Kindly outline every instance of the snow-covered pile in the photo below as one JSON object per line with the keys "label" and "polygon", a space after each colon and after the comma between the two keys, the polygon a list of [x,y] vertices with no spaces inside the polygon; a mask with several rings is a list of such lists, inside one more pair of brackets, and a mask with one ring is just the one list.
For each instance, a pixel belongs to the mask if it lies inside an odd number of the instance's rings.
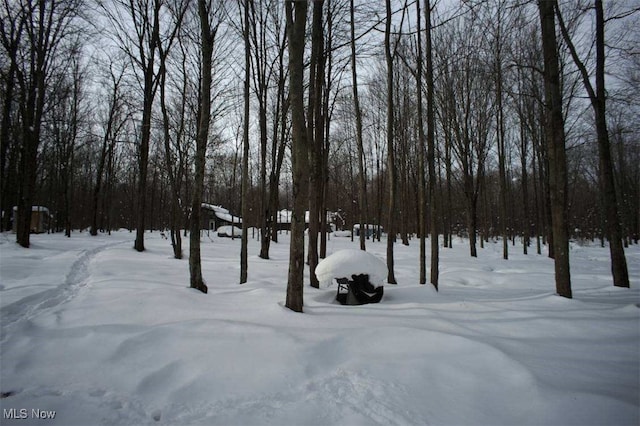
{"label": "snow-covered pile", "polygon": [[[347,307],[335,303],[335,288],[315,289],[305,284],[303,315],[285,308],[290,236],[283,234],[271,248],[269,260],[259,258],[260,242],[249,235],[249,281],[239,286],[239,242],[213,235],[202,240],[202,272],[210,293],[205,294],[189,289],[189,261],[173,259],[171,243],[156,232],[145,234],[145,253],[133,250],[135,234],[127,231],[93,237],[86,233],[32,235],[32,249],[20,248],[12,234],[0,234],[0,424],[61,426],[84,425],[441,425],[640,425],[640,246],[626,248],[632,289],[612,287],[608,248],[573,247],[571,253],[573,300],[554,295],[553,262],[547,256],[523,255],[521,245],[512,248],[508,262],[502,259],[502,244],[486,244],[476,258],[469,258],[467,241],[455,240],[453,248],[440,251],[440,291],[419,283],[418,244],[394,246],[397,286],[384,286],[384,303]],[[328,254],[358,247],[358,243],[342,237],[328,240]],[[368,252],[384,260],[387,241],[366,243]],[[55,411],[54,419],[36,419],[33,410],[46,416]]]}
{"label": "snow-covered pile", "polygon": [[335,237],[351,237],[352,233],[351,231],[345,230],[337,230],[339,231],[335,231],[331,234]]}
{"label": "snow-covered pile", "polygon": [[242,228],[240,228],[233,226],[229,225],[227,226],[222,226],[218,227],[217,232],[218,236],[223,237],[241,237],[242,235]]}
{"label": "snow-covered pile", "polygon": [[329,286],[334,278],[341,278],[345,277],[351,279],[352,275],[369,274],[369,282],[375,287],[381,287],[387,276],[387,267],[385,263],[376,256],[368,252],[356,249],[344,249],[336,252],[323,259],[317,266],[315,271],[318,281],[325,286]]}

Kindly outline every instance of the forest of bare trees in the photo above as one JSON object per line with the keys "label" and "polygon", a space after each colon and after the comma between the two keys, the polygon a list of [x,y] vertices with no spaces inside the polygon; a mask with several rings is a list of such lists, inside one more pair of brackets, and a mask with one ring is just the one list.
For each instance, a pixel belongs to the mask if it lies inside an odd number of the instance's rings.
{"label": "forest of bare trees", "polygon": [[95,235],[121,229],[130,230],[134,249],[144,251],[144,232],[167,231],[177,259],[183,258],[182,238],[189,234],[191,287],[208,290],[199,268],[200,203],[220,204],[244,218],[240,282],[247,281],[246,238],[260,238],[262,258],[269,259],[269,245],[278,243],[276,213],[282,209],[293,210],[287,307],[302,312],[303,269],[313,269],[326,254],[327,211],[340,212],[346,229],[361,223],[360,246],[387,244],[388,283],[394,283],[394,245],[420,243],[420,281],[438,287],[438,252],[459,244],[468,244],[470,256],[479,257],[488,241],[500,242],[505,261],[517,240],[527,255],[547,255],[555,259],[557,294],[571,298],[569,242],[592,242],[611,248],[612,285],[629,287],[624,247],[638,243],[640,230],[640,4],[636,1],[567,0],[366,1],[196,0],[0,0],[1,231],[15,230],[17,244],[29,248],[31,206],[46,206],[51,213],[49,232],[85,231]]}

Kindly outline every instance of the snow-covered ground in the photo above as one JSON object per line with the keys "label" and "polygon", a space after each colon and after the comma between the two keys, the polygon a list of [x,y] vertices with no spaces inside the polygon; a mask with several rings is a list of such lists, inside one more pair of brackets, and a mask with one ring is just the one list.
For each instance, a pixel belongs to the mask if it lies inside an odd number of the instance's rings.
{"label": "snow-covered ground", "polygon": [[[70,239],[60,235],[34,235],[32,249],[18,248],[12,234],[0,234],[0,302],[1,316],[0,423],[26,425],[263,425],[404,424],[427,425],[640,425],[640,247],[627,248],[632,289],[612,287],[607,248],[571,246],[573,301],[554,295],[553,266],[547,256],[522,255],[520,246],[512,248],[510,261],[501,260],[501,244],[491,244],[470,259],[466,241],[455,241],[454,249],[441,251],[440,293],[418,283],[418,244],[396,246],[396,286],[387,285],[381,304],[343,306],[334,301],[336,286],[318,290],[305,286],[305,314],[298,314],[284,308],[289,246],[286,234],[272,248],[272,260],[258,259],[259,243],[250,239],[249,283],[238,286],[240,240],[203,235],[203,273],[209,287],[207,295],[188,289],[188,261],[173,259],[170,244],[157,233],[146,234],[146,252],[133,251],[134,234],[121,232],[91,238],[87,233],[74,233]],[[329,242],[329,253],[358,246],[358,242],[334,237]],[[368,243],[368,250],[384,259],[386,243]],[[34,418],[54,414],[53,420]]]}

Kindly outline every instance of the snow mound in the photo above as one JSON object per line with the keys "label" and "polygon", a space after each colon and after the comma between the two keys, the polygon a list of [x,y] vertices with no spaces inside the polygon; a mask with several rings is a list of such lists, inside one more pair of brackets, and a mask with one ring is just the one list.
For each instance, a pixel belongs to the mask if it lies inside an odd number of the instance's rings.
{"label": "snow mound", "polygon": [[242,235],[242,229],[234,226],[221,226],[217,229],[217,233],[219,237],[241,237]]}
{"label": "snow mound", "polygon": [[351,278],[351,275],[368,274],[370,283],[375,287],[382,286],[388,272],[386,264],[376,256],[367,252],[356,249],[343,249],[332,254],[320,262],[315,271],[317,279],[326,286],[329,286],[334,278],[340,278],[344,277]]}
{"label": "snow mound", "polygon": [[341,231],[335,231],[333,234],[334,237],[351,237],[351,231],[347,231],[343,230]]}

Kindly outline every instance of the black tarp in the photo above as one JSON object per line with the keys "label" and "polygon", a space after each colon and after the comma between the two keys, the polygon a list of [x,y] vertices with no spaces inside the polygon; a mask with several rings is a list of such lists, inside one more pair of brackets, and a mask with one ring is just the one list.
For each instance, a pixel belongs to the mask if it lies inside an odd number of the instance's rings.
{"label": "black tarp", "polygon": [[375,287],[369,280],[369,274],[359,274],[357,275],[351,275],[352,279],[350,280],[345,277],[337,279],[338,285],[338,292],[336,298],[342,305],[359,305],[371,303],[378,303],[382,298],[384,290],[384,286]]}

